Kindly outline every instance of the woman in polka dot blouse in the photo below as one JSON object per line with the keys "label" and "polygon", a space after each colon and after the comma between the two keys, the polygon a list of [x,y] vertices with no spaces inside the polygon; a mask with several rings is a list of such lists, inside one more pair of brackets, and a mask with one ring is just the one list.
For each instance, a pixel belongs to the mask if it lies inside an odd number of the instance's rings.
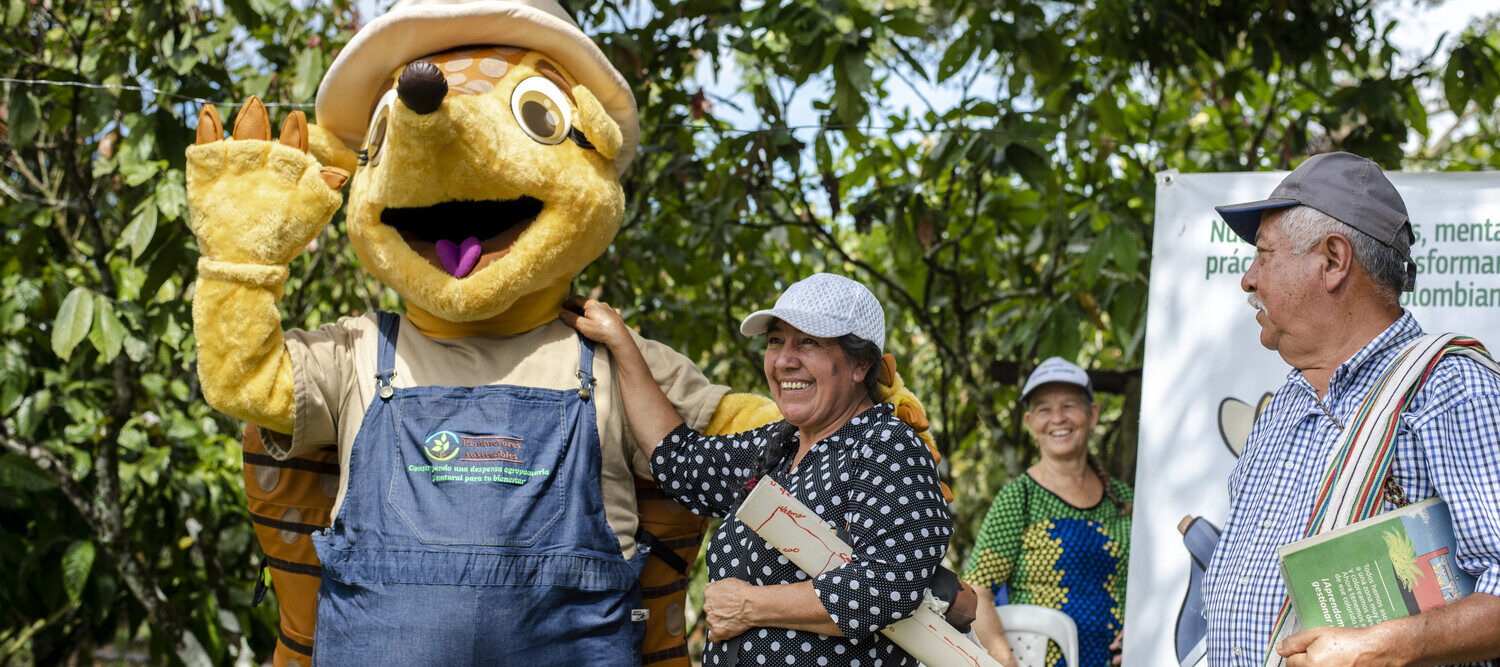
{"label": "woman in polka dot blouse", "polygon": [[[1086,371],[1056,356],[1040,364],[1023,389],[1022,400],[1028,405],[1024,420],[1041,453],[1041,461],[1001,489],[984,520],[963,578],[980,593],[974,631],[991,655],[1004,665],[1015,665],[990,598],[999,603],[1035,604],[1063,610],[1077,623],[1079,638],[1079,663],[1084,667],[1101,667],[1113,663],[1112,646],[1122,628],[1130,529],[1131,489],[1122,482],[1111,478],[1088,452],[1088,440],[1097,423],[1098,411]],[[1049,647],[1046,665],[1063,664],[1056,645]]]}
{"label": "woman in polka dot blouse", "polygon": [[[767,332],[764,368],[772,397],[785,420],[741,434],[708,438],[689,429],[661,395],[619,315],[604,303],[578,299],[569,302],[563,319],[586,336],[607,345],[616,361],[630,427],[649,458],[659,487],[696,513],[724,518],[707,547],[707,565],[711,581],[704,593],[709,642],[704,655],[705,665],[791,665],[880,666],[917,665],[917,661],[877,631],[915,612],[946,551],[951,528],[932,456],[917,434],[893,415],[892,405],[875,403],[876,379],[885,330],[880,305],[863,285],[839,276],[819,274],[790,286],[773,308],[750,315],[740,328],[747,336]],[[768,474],[831,525],[843,531],[853,547],[852,561],[812,579],[732,515],[748,492],[746,482]]]}

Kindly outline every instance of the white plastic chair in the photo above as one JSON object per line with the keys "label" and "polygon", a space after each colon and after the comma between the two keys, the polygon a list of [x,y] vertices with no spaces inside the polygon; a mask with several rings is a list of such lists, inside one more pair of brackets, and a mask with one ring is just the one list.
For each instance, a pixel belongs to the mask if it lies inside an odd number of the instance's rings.
{"label": "white plastic chair", "polygon": [[996,609],[1005,631],[1006,640],[1020,667],[1041,667],[1045,665],[1048,639],[1059,646],[1068,667],[1079,667],[1078,656],[1078,635],[1076,623],[1064,612],[1043,606],[1024,604],[997,605]]}

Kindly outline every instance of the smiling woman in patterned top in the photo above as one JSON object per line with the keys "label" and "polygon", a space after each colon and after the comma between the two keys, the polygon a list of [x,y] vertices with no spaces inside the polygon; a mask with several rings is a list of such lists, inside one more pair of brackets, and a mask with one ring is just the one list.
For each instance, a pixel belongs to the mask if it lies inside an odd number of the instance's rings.
{"label": "smiling woman in patterned top", "polygon": [[[884,317],[878,301],[862,284],[834,274],[817,274],[790,286],[772,309],[756,312],[742,322],[741,333],[767,336],[764,369],[771,395],[785,420],[741,434],[708,438],[689,429],[658,390],[619,313],[601,302],[576,298],[565,305],[564,319],[584,335],[607,346],[617,362],[630,428],[650,461],[658,487],[695,512],[724,518],[709,544],[706,563],[712,581],[704,591],[709,643],[703,656],[705,665],[916,666],[916,660],[877,631],[913,614],[946,552],[951,527],[933,458],[918,434],[895,417],[891,404],[877,403],[876,385],[884,336]],[[746,482],[769,475],[828,523],[848,533],[854,551],[852,561],[812,579],[732,515],[748,491]]]}
{"label": "smiling woman in patterned top", "polygon": [[[1028,408],[1023,420],[1040,449],[1041,460],[1000,490],[982,525],[963,578],[981,594],[974,630],[993,658],[1005,665],[1016,665],[993,604],[1032,604],[1060,609],[1076,621],[1079,638],[1079,663],[1085,667],[1101,667],[1112,663],[1112,642],[1122,630],[1130,531],[1131,488],[1107,475],[1087,447],[1100,413],[1087,373],[1082,368],[1055,356],[1041,363],[1028,379],[1020,398]],[[1052,644],[1044,664],[1054,666],[1064,662],[1060,651]]]}

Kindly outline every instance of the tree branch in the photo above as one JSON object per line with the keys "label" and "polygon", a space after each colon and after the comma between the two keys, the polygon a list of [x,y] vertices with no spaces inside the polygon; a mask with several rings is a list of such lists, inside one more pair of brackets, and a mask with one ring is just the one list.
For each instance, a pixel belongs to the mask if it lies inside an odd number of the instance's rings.
{"label": "tree branch", "polygon": [[132,545],[116,532],[109,530],[110,519],[95,508],[92,494],[70,473],[63,461],[50,451],[27,439],[12,433],[4,422],[0,419],[0,446],[29,460],[56,483],[59,489],[89,525],[110,557],[135,600],[144,607],[151,624],[165,636],[178,638],[179,647],[186,657],[201,657],[206,661],[206,652],[170,606],[166,597],[147,569],[134,552]]}
{"label": "tree branch", "polygon": [[1281,76],[1281,65],[1278,57],[1276,69],[1271,73],[1276,76],[1276,81],[1265,109],[1260,125],[1252,139],[1251,144],[1246,154],[1246,165],[1252,167],[1259,164],[1258,155],[1261,143],[1268,129],[1277,117],[1277,112],[1280,108],[1279,96],[1285,82],[1285,77]]}
{"label": "tree branch", "polygon": [[48,450],[27,439],[12,433],[5,421],[0,421],[0,443],[5,449],[22,456],[29,460],[53,481],[68,500],[96,533],[100,532],[106,521],[93,505],[92,494],[71,474],[66,463]]}

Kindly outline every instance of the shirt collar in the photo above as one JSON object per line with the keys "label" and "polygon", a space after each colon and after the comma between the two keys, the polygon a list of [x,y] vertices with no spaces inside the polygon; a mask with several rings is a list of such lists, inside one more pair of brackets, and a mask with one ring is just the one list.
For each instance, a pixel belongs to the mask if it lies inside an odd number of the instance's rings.
{"label": "shirt collar", "polygon": [[894,406],[889,403],[877,403],[853,418],[832,435],[822,440],[817,444],[828,443],[832,446],[843,449],[851,449],[857,444],[863,442],[862,434],[871,424],[882,420],[893,414]]}
{"label": "shirt collar", "polygon": [[[876,403],[871,407],[863,411],[844,424],[832,434],[818,441],[809,451],[813,451],[826,444],[837,449],[851,449],[864,440],[862,436],[863,430],[869,427],[873,422],[881,421],[894,414],[894,406],[890,403]],[[797,433],[794,427],[789,430],[790,446],[786,447],[783,454],[784,460],[789,461],[796,451]]]}
{"label": "shirt collar", "polygon": [[[1336,368],[1330,380],[1329,398],[1343,395],[1343,389],[1355,383],[1368,374],[1381,372],[1386,365],[1382,362],[1400,350],[1410,341],[1420,336],[1423,332],[1419,324],[1408,310],[1403,309],[1401,316],[1391,325]],[[1298,370],[1294,369],[1291,374],[1298,384],[1315,395],[1311,386]]]}

